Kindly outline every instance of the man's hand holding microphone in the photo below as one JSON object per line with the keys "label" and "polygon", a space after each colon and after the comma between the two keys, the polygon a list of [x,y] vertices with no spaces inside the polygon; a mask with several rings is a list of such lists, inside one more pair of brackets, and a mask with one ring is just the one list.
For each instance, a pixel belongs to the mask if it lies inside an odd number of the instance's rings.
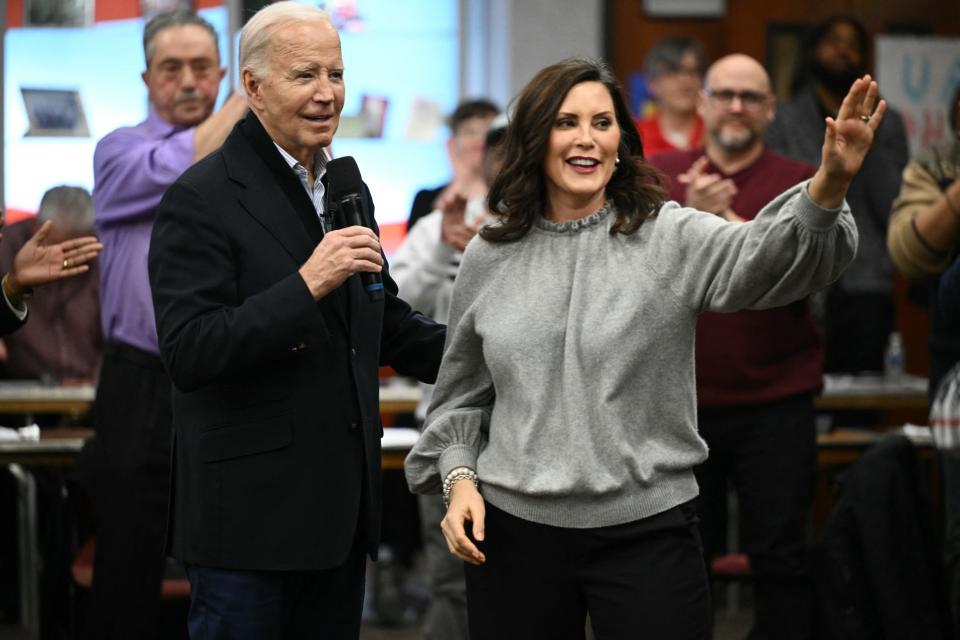
{"label": "man's hand holding microphone", "polygon": [[329,201],[339,208],[344,227],[326,232],[309,259],[300,267],[299,272],[315,300],[319,300],[341,285],[350,276],[356,273],[376,274],[364,278],[364,286],[371,300],[382,299],[382,285],[379,275],[383,267],[384,261],[379,239],[372,230],[370,217],[365,208],[364,188],[357,165],[352,157],[348,156],[330,161],[327,165],[328,188],[330,195]]}

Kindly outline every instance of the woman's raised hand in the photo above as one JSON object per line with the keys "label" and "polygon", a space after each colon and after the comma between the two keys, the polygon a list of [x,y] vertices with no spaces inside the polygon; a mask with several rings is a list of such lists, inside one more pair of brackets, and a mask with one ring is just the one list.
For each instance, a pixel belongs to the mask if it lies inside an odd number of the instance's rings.
{"label": "woman's raised hand", "polygon": [[821,164],[809,187],[810,195],[819,205],[830,209],[840,206],[851,182],[861,167],[864,159],[872,145],[876,131],[886,111],[886,102],[878,99],[878,84],[867,75],[854,82],[841,105],[836,118],[827,117]]}

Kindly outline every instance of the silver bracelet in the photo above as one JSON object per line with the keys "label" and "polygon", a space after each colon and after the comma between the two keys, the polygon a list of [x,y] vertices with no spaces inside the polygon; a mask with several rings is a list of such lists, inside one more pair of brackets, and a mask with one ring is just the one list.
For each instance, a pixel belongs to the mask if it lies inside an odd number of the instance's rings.
{"label": "silver bracelet", "polygon": [[465,479],[470,479],[473,483],[475,487],[478,487],[478,479],[476,473],[468,467],[457,467],[450,471],[445,477],[443,482],[442,495],[445,508],[449,508],[450,494],[454,484],[459,481]]}

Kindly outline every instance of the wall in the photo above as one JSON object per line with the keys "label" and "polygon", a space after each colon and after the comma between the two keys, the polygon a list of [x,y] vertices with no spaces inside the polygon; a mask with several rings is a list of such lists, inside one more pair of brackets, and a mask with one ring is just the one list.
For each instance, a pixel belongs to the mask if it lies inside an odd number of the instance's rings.
{"label": "wall", "polygon": [[603,19],[604,3],[600,0],[462,0],[464,50],[462,91],[465,96],[486,95],[504,107],[515,96],[538,70],[563,58],[580,55],[597,57],[603,54]]}
{"label": "wall", "polygon": [[731,52],[742,52],[765,62],[767,50],[767,25],[773,23],[811,24],[835,14],[850,14],[862,21],[871,33],[884,32],[895,26],[913,25],[926,28],[935,35],[960,35],[960,3],[956,0],[892,0],[881,2],[868,0],[726,0],[726,16],[718,19],[651,19],[642,14],[642,0],[607,0],[607,24],[609,59],[622,80],[631,71],[639,71],[648,48],[659,39],[671,35],[688,35],[700,38],[712,59]]}
{"label": "wall", "polygon": [[[140,0],[99,0],[94,3],[94,21],[98,22],[134,18],[141,16]],[[18,27],[23,25],[24,0],[6,0],[6,28]],[[225,0],[194,0],[194,8],[198,10],[223,5]]]}

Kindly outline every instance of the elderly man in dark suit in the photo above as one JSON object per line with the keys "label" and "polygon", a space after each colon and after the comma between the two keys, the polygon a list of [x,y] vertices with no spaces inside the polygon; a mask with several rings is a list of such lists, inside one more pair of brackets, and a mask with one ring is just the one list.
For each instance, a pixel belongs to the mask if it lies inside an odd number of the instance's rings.
{"label": "elderly man in dark suit", "polygon": [[[322,10],[283,1],[264,8],[246,24],[240,39],[240,67],[251,113],[231,133],[222,148],[190,168],[166,193],[152,234],[149,263],[161,355],[174,383],[175,466],[171,537],[174,555],[185,562],[191,584],[191,638],[358,638],[366,555],[376,552],[380,527],[378,366],[384,363],[427,382],[436,378],[445,332],[396,297],[396,288],[385,267],[376,231],[358,226],[334,229],[326,189],[324,148],[332,142],[344,99],[344,73],[338,35]],[[386,296],[371,301],[360,282],[360,272],[381,272]]]}

